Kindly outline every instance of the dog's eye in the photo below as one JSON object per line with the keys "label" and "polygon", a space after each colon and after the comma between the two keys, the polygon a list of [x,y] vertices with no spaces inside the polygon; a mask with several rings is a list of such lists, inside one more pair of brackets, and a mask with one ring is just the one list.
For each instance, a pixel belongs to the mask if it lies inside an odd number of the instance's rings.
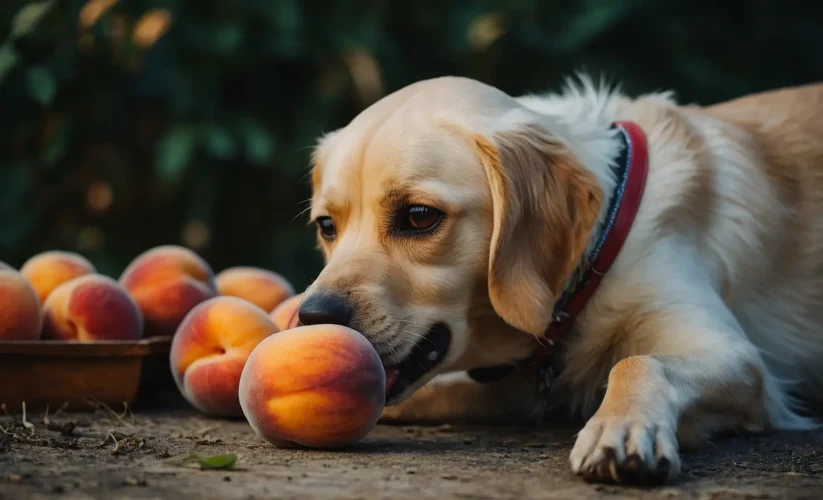
{"label": "dog's eye", "polygon": [[411,227],[418,230],[425,230],[430,229],[439,222],[440,212],[430,207],[421,205],[413,205],[408,208],[408,220]]}
{"label": "dog's eye", "polygon": [[329,241],[333,240],[336,236],[336,227],[334,223],[330,217],[323,216],[325,217],[318,217],[315,222],[322,237]]}
{"label": "dog's eye", "polygon": [[432,231],[438,226],[442,219],[444,214],[440,211],[434,208],[423,205],[411,205],[402,209],[398,213],[395,228],[399,233],[424,233]]}

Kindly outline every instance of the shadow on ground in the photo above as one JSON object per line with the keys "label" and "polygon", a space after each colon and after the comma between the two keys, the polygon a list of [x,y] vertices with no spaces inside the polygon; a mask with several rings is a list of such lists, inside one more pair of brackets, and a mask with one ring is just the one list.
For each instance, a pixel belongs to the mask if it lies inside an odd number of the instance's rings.
{"label": "shadow on ground", "polygon": [[[718,440],[714,446],[684,456],[684,471],[677,485],[651,489],[586,484],[570,473],[566,462],[576,428],[569,425],[546,428],[470,426],[406,427],[380,425],[359,445],[340,451],[277,450],[254,435],[245,422],[209,419],[184,408],[121,415],[103,408],[93,414],[64,413],[44,421],[42,414],[27,417],[33,428],[24,426],[19,416],[0,416],[0,498],[168,498],[172,499],[331,498],[395,499],[408,498],[568,499],[589,498],[781,498],[823,498],[823,433],[778,433],[755,437],[735,437]],[[232,470],[202,470],[180,460],[191,453],[209,456],[231,453],[238,457]]]}

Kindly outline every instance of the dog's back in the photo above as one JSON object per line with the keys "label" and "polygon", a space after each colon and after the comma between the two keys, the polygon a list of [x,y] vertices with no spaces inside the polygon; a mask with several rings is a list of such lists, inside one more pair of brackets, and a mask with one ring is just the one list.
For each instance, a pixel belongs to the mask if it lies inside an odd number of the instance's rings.
{"label": "dog's back", "polygon": [[[823,84],[813,84],[751,95],[705,107],[682,106],[667,110],[673,123],[680,123],[684,137],[679,143],[688,147],[694,160],[681,185],[691,195],[679,198],[673,195],[669,223],[675,225],[691,219],[691,230],[698,229],[698,251],[718,269],[719,287],[726,302],[750,338],[762,351],[774,374],[788,382],[823,383],[823,366],[819,361],[823,355]],[[658,168],[676,170],[661,161]]]}
{"label": "dog's back", "polygon": [[[815,84],[756,94],[705,108],[705,112],[744,130],[747,141],[739,147],[751,148],[751,155],[757,164],[750,167],[763,172],[770,191],[756,198],[761,202],[739,208],[751,210],[762,221],[758,239],[760,253],[755,249],[747,256],[740,255],[741,263],[756,263],[761,269],[751,270],[762,277],[748,290],[738,287],[737,297],[729,296],[729,303],[749,336],[764,352],[765,358],[777,375],[789,380],[805,377],[818,387],[823,381],[823,367],[819,362],[823,353],[823,84]],[[812,387],[811,395],[821,393]],[[759,172],[751,172],[756,179]]]}

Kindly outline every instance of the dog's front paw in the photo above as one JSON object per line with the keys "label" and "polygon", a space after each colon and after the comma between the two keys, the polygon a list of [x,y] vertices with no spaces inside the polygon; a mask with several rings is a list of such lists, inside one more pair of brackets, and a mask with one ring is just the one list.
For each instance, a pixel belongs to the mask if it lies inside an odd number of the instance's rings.
{"label": "dog's front paw", "polygon": [[673,480],[679,475],[680,467],[677,436],[670,426],[656,425],[643,418],[619,416],[599,417],[595,415],[588,422],[578,436],[570,456],[572,472],[590,481],[612,481],[625,484],[660,484]]}

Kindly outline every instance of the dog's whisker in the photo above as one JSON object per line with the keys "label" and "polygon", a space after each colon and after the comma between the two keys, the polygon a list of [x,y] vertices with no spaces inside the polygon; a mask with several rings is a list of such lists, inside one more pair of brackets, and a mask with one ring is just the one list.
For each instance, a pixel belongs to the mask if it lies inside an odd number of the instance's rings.
{"label": "dog's whisker", "polygon": [[309,206],[302,210],[291,220],[290,224],[292,224],[298,219],[311,210],[311,206]]}

